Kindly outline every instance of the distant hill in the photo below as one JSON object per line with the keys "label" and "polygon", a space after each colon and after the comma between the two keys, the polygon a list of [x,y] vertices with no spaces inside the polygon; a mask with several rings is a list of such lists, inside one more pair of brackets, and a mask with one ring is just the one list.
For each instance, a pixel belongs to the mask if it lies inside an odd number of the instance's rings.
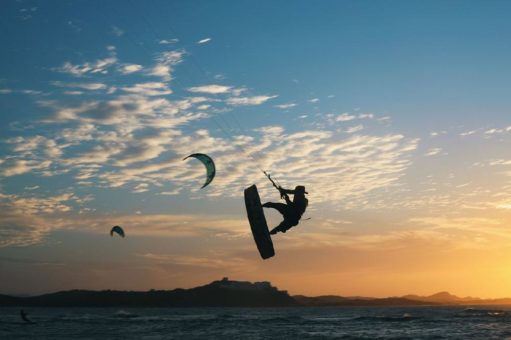
{"label": "distant hill", "polygon": [[406,295],[402,297],[411,300],[427,302],[439,304],[466,305],[473,305],[477,304],[481,305],[504,304],[511,304],[511,298],[487,299],[483,299],[475,297],[460,297],[451,294],[447,292],[441,292],[428,296]]}
{"label": "distant hill", "polygon": [[403,296],[403,298],[412,299],[412,300],[429,302],[438,303],[459,303],[464,301],[468,301],[479,300],[475,298],[461,298],[451,294],[447,292],[441,292],[428,296],[409,295]]}
{"label": "distant hill", "polygon": [[293,297],[300,305],[309,306],[404,306],[439,305],[506,305],[511,304],[511,298],[489,299],[484,299],[473,297],[459,297],[446,292],[440,292],[429,296],[407,295],[400,297],[379,298],[363,297],[345,297],[329,295],[325,296],[309,297],[298,295]]}
{"label": "distant hill", "polygon": [[470,297],[461,298],[446,292],[437,293],[430,296],[407,295],[400,297],[377,298],[365,297],[346,297],[331,295],[309,297],[301,295],[291,296],[286,292],[272,286],[270,282],[263,282],[233,281],[226,278],[205,285],[189,289],[159,290],[152,290],[144,292],[136,291],[122,291],[106,290],[102,291],[72,290],[30,297],[17,297],[0,294],[0,306],[78,307],[263,307],[322,306],[412,306],[435,305],[484,305],[511,304],[511,299],[507,298],[499,299],[482,299]]}
{"label": "distant hill", "polygon": [[431,305],[432,303],[420,301],[416,301],[409,299],[397,297],[381,298],[375,298],[355,297],[355,298],[335,296],[328,296],[308,297],[300,295],[294,296],[293,297],[300,305],[307,306],[410,306]]}
{"label": "distant hill", "polygon": [[189,289],[175,289],[170,291],[152,290],[146,292],[128,291],[115,291],[111,290],[99,291],[77,290],[65,291],[32,297],[15,297],[0,295],[0,306],[34,306],[57,307],[107,307],[111,306],[134,307],[227,307],[274,307],[295,306],[299,304],[286,292],[279,290],[268,282],[258,282],[254,283],[239,281],[231,281],[226,278],[206,285]]}

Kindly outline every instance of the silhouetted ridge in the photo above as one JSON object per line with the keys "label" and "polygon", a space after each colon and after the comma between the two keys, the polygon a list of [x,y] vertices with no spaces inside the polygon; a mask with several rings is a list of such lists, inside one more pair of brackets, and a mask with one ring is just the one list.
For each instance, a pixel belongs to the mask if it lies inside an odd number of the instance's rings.
{"label": "silhouetted ridge", "polygon": [[511,304],[511,299],[507,298],[495,299],[482,299],[470,297],[461,298],[446,292],[442,292],[428,296],[408,295],[401,297],[375,298],[358,296],[352,297],[346,297],[330,295],[311,297],[301,295],[291,296],[286,291],[280,290],[269,282],[230,281],[227,277],[205,285],[189,289],[159,290],[152,290],[144,292],[134,291],[121,291],[107,290],[101,291],[75,290],[65,291],[31,297],[17,297],[0,294],[0,306],[80,307],[267,307],[316,306],[410,306],[433,305],[498,305]]}
{"label": "silhouetted ridge", "polygon": [[497,304],[511,304],[511,298],[484,299],[473,297],[460,297],[456,296],[444,291],[429,296],[407,295],[402,297],[404,298],[426,302],[439,304],[466,305],[481,305],[488,304],[486,305]]}
{"label": "silhouetted ridge", "polygon": [[365,298],[359,297],[353,298],[337,296],[327,296],[309,297],[298,295],[293,297],[299,304],[306,306],[409,306],[428,305],[432,304],[428,302],[416,301],[404,298],[397,297],[381,298]]}
{"label": "silhouetted ridge", "polygon": [[225,278],[206,285],[189,289],[175,289],[170,291],[160,290],[151,290],[146,292],[105,290],[101,291],[75,290],[65,291],[32,297],[20,297],[0,296],[0,305],[7,306],[38,306],[61,307],[106,307],[111,306],[134,307],[265,307],[295,306],[299,304],[284,291],[279,290],[268,282],[259,282],[253,283],[242,281],[231,281]]}

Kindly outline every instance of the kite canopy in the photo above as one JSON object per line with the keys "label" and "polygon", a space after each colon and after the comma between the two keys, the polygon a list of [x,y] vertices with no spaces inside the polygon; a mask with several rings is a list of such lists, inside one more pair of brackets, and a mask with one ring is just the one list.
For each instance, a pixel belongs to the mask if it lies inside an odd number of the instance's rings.
{"label": "kite canopy", "polygon": [[194,153],[184,158],[183,160],[185,160],[191,157],[195,158],[202,162],[206,168],[207,172],[207,177],[206,181],[202,187],[201,188],[201,189],[205,187],[210,183],[211,183],[215,176],[216,170],[215,165],[212,159],[212,158],[205,154],[199,153]]}
{"label": "kite canopy", "polygon": [[114,232],[118,234],[122,237],[124,238],[125,236],[124,230],[119,226],[115,226],[111,228],[110,235],[113,236]]}

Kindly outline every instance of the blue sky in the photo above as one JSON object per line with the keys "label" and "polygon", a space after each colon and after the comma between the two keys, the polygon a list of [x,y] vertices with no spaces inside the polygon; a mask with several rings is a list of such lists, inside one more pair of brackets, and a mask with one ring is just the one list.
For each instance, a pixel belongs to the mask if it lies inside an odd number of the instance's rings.
{"label": "blue sky", "polygon": [[[511,124],[509,117],[510,3],[505,1],[265,1],[261,2],[77,1],[63,2],[3,1],[0,23],[0,113],[2,118],[0,152],[0,264],[12,279],[0,284],[0,291],[11,293],[41,292],[69,288],[96,288],[141,289],[189,286],[225,276],[256,280],[270,280],[296,293],[396,294],[450,289],[476,295],[511,295],[511,291],[487,283],[474,286],[460,283],[447,272],[468,280],[477,268],[464,266],[476,258],[494,280],[501,276],[511,236],[506,229],[511,205],[509,159]],[[256,182],[265,201],[279,198],[257,167],[271,170],[285,186],[305,185],[310,193],[309,221],[275,240],[278,256],[269,263],[260,261],[250,236],[242,200],[243,188]],[[205,175],[200,163],[181,159],[194,152],[209,153],[216,161],[218,173],[211,186],[199,191]],[[121,242],[107,235],[113,224],[123,225],[128,237]],[[383,272],[396,279],[383,286],[373,283]],[[329,277],[328,283],[312,287],[306,284],[319,275]],[[131,284],[116,282],[116,277],[147,276]],[[279,222],[279,216],[270,210],[267,215],[271,225]],[[381,255],[389,249],[397,250],[397,256]],[[444,250],[454,261],[443,263]],[[404,256],[416,260],[407,264],[400,261]],[[80,263],[79,273],[68,269]]]}

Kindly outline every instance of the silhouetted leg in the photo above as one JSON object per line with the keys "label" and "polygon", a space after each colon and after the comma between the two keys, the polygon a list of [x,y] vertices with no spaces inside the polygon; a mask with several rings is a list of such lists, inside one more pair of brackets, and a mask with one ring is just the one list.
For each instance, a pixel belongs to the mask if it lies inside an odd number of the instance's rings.
{"label": "silhouetted leg", "polygon": [[277,210],[278,211],[284,216],[289,208],[287,204],[282,203],[278,203],[268,202],[262,205],[262,207],[268,208],[272,208]]}
{"label": "silhouetted leg", "polygon": [[270,233],[271,234],[273,235],[279,233],[277,232],[282,232],[284,233],[293,226],[288,221],[284,220],[276,227],[271,230]]}

